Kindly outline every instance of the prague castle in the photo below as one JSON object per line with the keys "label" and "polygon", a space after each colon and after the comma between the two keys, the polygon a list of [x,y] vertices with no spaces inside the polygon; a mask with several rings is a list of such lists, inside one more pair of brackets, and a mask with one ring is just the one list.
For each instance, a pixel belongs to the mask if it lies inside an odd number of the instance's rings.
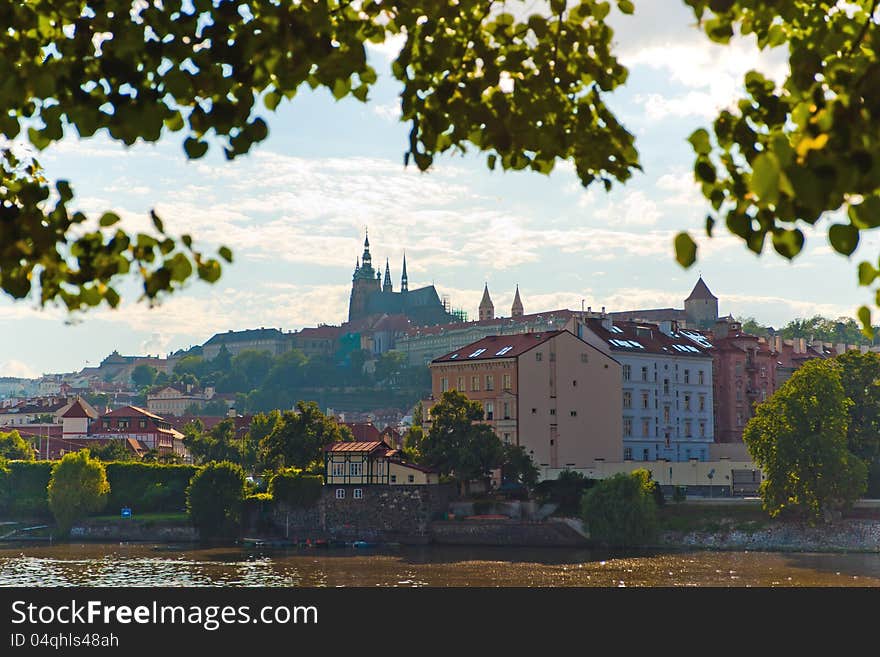
{"label": "prague castle", "polygon": [[434,286],[432,285],[413,290],[409,290],[405,254],[403,259],[400,290],[395,293],[392,283],[389,264],[386,259],[384,279],[379,271],[373,268],[368,235],[364,243],[364,249],[361,259],[357,261],[353,276],[348,319],[350,323],[376,316],[387,315],[405,315],[414,326],[436,325],[460,321],[460,317],[450,312],[442,302]]}

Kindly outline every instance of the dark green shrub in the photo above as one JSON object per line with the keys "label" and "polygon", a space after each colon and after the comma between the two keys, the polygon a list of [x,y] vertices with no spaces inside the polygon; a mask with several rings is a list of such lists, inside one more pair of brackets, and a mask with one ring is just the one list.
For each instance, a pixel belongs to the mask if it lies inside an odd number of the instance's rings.
{"label": "dark green shrub", "polygon": [[226,461],[209,463],[193,476],[186,492],[186,507],[191,519],[203,539],[230,538],[236,535],[239,530],[245,490],[245,476],[241,466]]}
{"label": "dark green shrub", "polygon": [[8,471],[5,477],[0,477],[0,516],[16,518],[48,518],[52,516],[48,506],[48,486],[53,463],[49,461],[12,461],[7,463]]}
{"label": "dark green shrub", "polygon": [[51,477],[48,486],[48,504],[55,518],[59,534],[66,537],[74,523],[90,514],[101,511],[105,506],[109,489],[104,463],[91,457],[88,448],[66,455],[52,467]]}
{"label": "dark green shrub", "polygon": [[129,462],[114,462],[106,464],[107,474],[111,489],[108,508],[114,510],[124,507],[130,507],[136,513],[165,512],[174,512],[183,510],[186,505],[186,488],[199,467],[188,465],[170,465],[155,463]]}
{"label": "dark green shrub", "polygon": [[582,517],[589,530],[591,539],[601,544],[619,547],[645,545],[655,540],[658,528],[656,513],[657,506],[653,492],[654,485],[647,470],[639,469],[629,474],[621,473],[600,481],[585,494],[582,505]]}
{"label": "dark green shrub", "polygon": [[685,502],[686,497],[686,486],[674,486],[673,491],[673,501],[677,503]]}
{"label": "dark green shrub", "polygon": [[557,513],[561,515],[579,515],[582,498],[585,492],[595,485],[596,480],[587,478],[577,471],[563,470],[555,480],[543,480],[535,486],[535,496],[541,504],[558,504]]}
{"label": "dark green shrub", "polygon": [[291,468],[279,471],[270,479],[268,492],[276,502],[280,502],[292,507],[303,508],[313,507],[321,498],[323,487],[323,477]]}

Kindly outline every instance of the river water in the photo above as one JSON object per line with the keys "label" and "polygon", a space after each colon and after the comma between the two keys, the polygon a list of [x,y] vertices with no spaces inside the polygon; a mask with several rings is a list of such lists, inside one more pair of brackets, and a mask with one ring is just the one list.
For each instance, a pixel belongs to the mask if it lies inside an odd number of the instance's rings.
{"label": "river water", "polygon": [[0,544],[0,586],[47,587],[72,586],[200,586],[333,587],[343,586],[422,587],[654,587],[795,587],[799,586],[880,587],[880,554],[779,553],[761,552],[683,551],[626,553],[552,548],[460,547],[429,546],[376,549],[333,548],[319,549],[265,550],[236,547],[199,548],[138,543],[118,544]]}

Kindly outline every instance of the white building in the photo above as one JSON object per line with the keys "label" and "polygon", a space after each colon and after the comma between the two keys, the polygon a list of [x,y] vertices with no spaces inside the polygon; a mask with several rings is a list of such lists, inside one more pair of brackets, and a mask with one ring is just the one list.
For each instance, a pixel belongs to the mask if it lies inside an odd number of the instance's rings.
{"label": "white building", "polygon": [[613,357],[622,364],[623,459],[642,461],[667,460],[671,461],[704,460],[710,459],[709,448],[714,442],[712,359],[709,350],[679,334],[672,321],[655,324],[622,321],[613,322],[610,316],[602,318],[586,319],[578,323],[578,336]]}

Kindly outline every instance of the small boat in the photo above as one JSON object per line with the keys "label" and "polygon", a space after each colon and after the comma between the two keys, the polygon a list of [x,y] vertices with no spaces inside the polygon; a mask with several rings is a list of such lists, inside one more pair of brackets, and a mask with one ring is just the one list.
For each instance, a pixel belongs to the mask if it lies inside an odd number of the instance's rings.
{"label": "small boat", "polygon": [[352,542],[352,547],[362,549],[375,547],[375,544],[366,541],[360,540]]}
{"label": "small boat", "polygon": [[329,542],[325,539],[317,539],[311,542],[311,546],[314,548],[325,548],[329,547]]}

